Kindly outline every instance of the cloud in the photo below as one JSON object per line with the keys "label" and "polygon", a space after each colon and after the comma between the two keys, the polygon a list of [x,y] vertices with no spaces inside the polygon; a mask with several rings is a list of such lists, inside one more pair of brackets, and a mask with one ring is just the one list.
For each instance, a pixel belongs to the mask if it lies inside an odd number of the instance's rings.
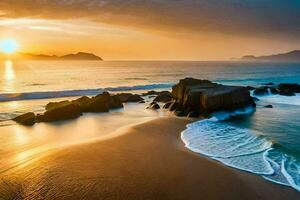
{"label": "cloud", "polygon": [[43,18],[59,19],[84,18],[95,21],[114,24],[158,30],[169,30],[207,32],[219,32],[231,34],[240,34],[247,35],[256,34],[268,36],[273,35],[278,35],[292,37],[297,37],[300,33],[300,0],[242,0],[228,0],[224,1],[216,0],[146,0],[148,1],[140,0],[39,0],[1,0],[0,5],[2,13],[6,13],[6,17],[20,17]]}

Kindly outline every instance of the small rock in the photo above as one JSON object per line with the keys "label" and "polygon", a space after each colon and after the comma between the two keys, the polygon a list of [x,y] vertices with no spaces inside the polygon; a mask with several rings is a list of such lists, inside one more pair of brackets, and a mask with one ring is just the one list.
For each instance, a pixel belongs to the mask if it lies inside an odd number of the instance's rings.
{"label": "small rock", "polygon": [[148,108],[156,110],[161,108],[160,107],[157,103],[153,102],[152,102]]}
{"label": "small rock", "polygon": [[17,122],[18,123],[26,126],[30,126],[34,125],[36,121],[36,117],[34,113],[32,112],[28,112],[30,113],[26,113],[14,118],[13,121]]}
{"label": "small rock", "polygon": [[159,93],[159,92],[152,90],[150,91],[149,91],[145,93],[142,94],[142,96],[156,95],[160,94]]}
{"label": "small rock", "polygon": [[268,92],[268,88],[263,87],[261,88],[256,88],[253,93],[253,94],[259,96],[266,95],[270,92]]}
{"label": "small rock", "polygon": [[273,108],[273,106],[271,105],[267,105],[263,107],[267,108]]}
{"label": "small rock", "polygon": [[295,94],[291,91],[279,91],[279,94],[283,96],[295,96]]}
{"label": "small rock", "polygon": [[176,110],[178,111],[174,111],[176,112],[174,113],[176,116],[181,117],[185,116],[185,112],[180,110]]}
{"label": "small rock", "polygon": [[268,83],[264,83],[263,85],[269,86],[276,85],[274,83],[270,82]]}
{"label": "small rock", "polygon": [[247,88],[246,86],[247,90],[251,91],[255,89],[255,88],[251,86],[247,86]]}
{"label": "small rock", "polygon": [[172,99],[172,95],[171,93],[167,91],[162,91],[164,92],[160,92],[156,98],[155,97],[154,101],[161,102],[165,103],[171,101]]}
{"label": "small rock", "polygon": [[279,94],[279,91],[275,88],[270,88],[270,92],[273,94]]}
{"label": "small rock", "polygon": [[162,107],[165,109],[169,109],[170,105],[171,107],[172,102],[168,102]]}

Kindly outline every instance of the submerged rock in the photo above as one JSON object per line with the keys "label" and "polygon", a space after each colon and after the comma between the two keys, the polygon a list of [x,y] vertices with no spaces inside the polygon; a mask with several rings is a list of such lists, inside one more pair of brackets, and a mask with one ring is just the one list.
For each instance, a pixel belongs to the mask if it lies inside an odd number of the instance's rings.
{"label": "submerged rock", "polygon": [[202,80],[190,78],[181,79],[180,82],[172,88],[173,103],[170,105],[169,110],[174,111],[177,116],[185,116],[192,112],[197,112],[202,115],[202,114],[206,115],[216,111],[220,111],[233,110],[243,108],[249,106],[255,106],[255,104],[251,97],[249,92],[246,87],[232,86],[221,85],[207,80]]}
{"label": "submerged rock", "polygon": [[34,125],[36,121],[36,117],[34,113],[32,112],[28,112],[30,113],[26,113],[14,118],[13,121],[17,122],[18,123],[26,126],[30,126]]}

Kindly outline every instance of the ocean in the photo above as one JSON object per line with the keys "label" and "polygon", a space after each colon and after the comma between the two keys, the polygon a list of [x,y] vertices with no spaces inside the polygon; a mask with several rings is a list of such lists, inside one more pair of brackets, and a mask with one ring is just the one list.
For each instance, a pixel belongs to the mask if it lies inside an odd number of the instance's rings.
{"label": "ocean", "polygon": [[[182,62],[160,61],[109,61],[97,62],[75,61],[18,61],[5,61],[0,64],[0,131],[0,173],[24,162],[37,157],[40,153],[59,146],[103,137],[126,125],[141,122],[148,119],[169,115],[166,111],[157,112],[145,109],[145,105],[127,104],[124,110],[118,110],[111,113],[101,114],[88,114],[72,123],[40,124],[30,128],[17,125],[8,119],[29,111],[41,112],[47,102],[84,95],[95,95],[103,91],[118,92],[134,92],[139,93],[149,90],[169,90],[180,78],[191,77],[210,80],[223,84],[249,86],[259,86],[270,82],[277,83],[300,83],[300,64],[294,63],[256,63],[234,62]],[[259,175],[266,179],[286,186],[290,186],[300,191],[300,95],[289,97],[270,94],[260,97],[255,110],[247,109],[229,113],[225,112],[215,113],[212,118],[191,123],[181,135],[186,147],[193,151],[211,158],[231,167]],[[78,130],[79,124],[88,124],[89,130]],[[267,104],[272,104],[274,108],[264,108]]]}

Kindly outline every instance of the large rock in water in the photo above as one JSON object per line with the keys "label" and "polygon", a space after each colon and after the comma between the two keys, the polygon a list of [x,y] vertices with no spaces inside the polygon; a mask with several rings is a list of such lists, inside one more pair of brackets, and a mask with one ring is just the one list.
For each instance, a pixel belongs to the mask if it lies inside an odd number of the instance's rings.
{"label": "large rock in water", "polygon": [[172,94],[174,103],[170,107],[170,109],[181,115],[187,115],[192,112],[198,112],[199,114],[206,115],[216,111],[222,111],[233,110],[250,106],[256,106],[250,95],[249,91],[245,87],[221,85],[207,80],[202,80],[190,78],[186,78],[179,81],[180,82],[172,88]]}
{"label": "large rock in water", "polygon": [[18,123],[26,126],[30,126],[34,125],[36,121],[36,117],[34,113],[30,112],[28,113],[26,113],[14,118],[13,120]]}

